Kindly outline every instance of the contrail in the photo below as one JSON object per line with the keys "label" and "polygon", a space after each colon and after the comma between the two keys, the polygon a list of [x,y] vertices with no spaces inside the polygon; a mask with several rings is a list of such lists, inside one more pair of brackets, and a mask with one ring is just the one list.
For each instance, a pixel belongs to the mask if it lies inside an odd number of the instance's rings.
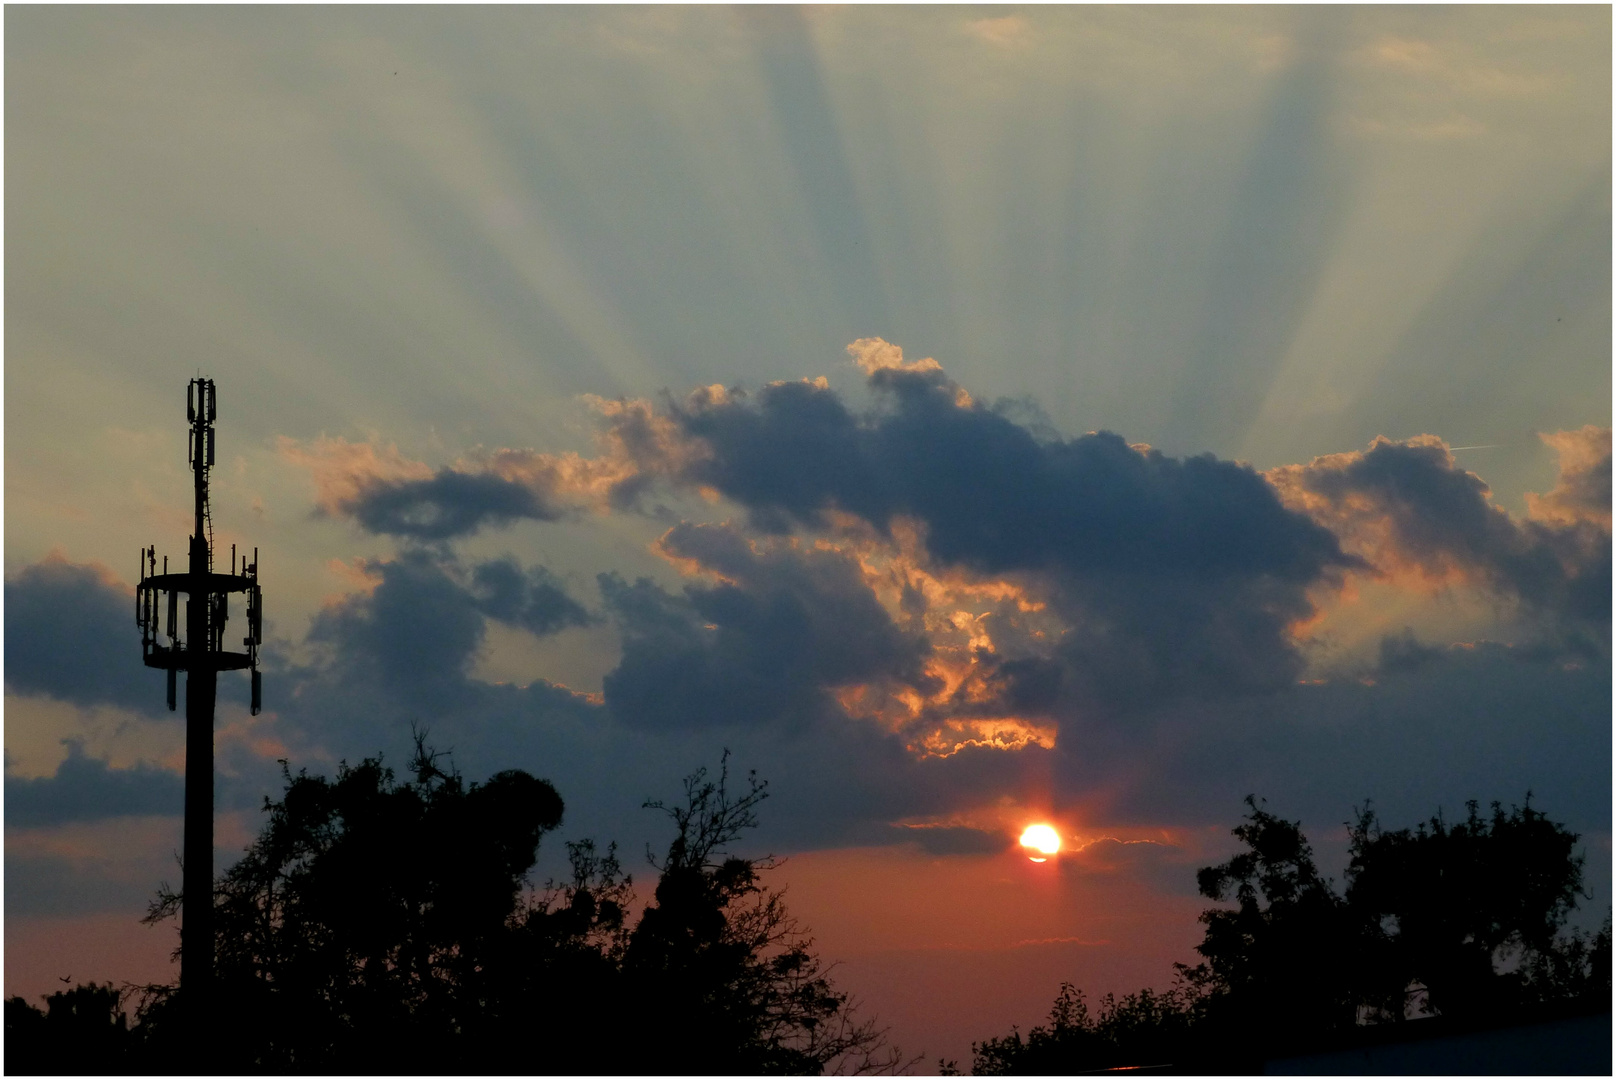
{"label": "contrail", "polygon": [[1480,444],[1469,446],[1451,446],[1447,449],[1451,451],[1469,450],[1491,448],[1502,448],[1508,444]]}

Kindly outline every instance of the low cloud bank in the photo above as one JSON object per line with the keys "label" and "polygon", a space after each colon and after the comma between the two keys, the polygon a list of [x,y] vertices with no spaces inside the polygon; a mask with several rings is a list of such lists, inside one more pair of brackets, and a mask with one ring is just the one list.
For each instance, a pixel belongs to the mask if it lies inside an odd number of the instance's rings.
{"label": "low cloud bank", "polygon": [[25,828],[101,820],[115,817],[182,814],[184,802],[184,779],[179,773],[142,762],[126,768],[111,767],[108,761],[87,756],[81,741],[67,739],[68,756],[50,777],[23,778],[6,774],[4,782],[5,809],[7,826]]}

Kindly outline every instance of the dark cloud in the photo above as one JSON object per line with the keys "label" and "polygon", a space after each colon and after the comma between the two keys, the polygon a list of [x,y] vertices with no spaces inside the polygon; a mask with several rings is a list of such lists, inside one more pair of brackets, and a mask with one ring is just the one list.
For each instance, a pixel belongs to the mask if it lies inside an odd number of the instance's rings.
{"label": "dark cloud", "polygon": [[1061,789],[1073,792],[1111,790],[1120,795],[1109,809],[1117,821],[1205,823],[1230,820],[1244,794],[1257,793],[1322,833],[1347,820],[1352,807],[1372,798],[1390,820],[1420,821],[1439,805],[1456,810],[1468,799],[1518,801],[1530,790],[1536,803],[1580,832],[1608,832],[1611,794],[1610,663],[1606,660],[1568,659],[1542,651],[1484,642],[1417,651],[1418,663],[1381,667],[1370,677],[1294,686],[1284,691],[1192,706],[1176,705],[1156,718],[1144,748],[1096,733],[1089,739],[1074,731],[1058,755]]}
{"label": "dark cloud", "polygon": [[[623,798],[629,810],[659,787],[641,786],[626,794],[621,789],[639,774],[633,765],[620,762],[613,777],[610,736],[597,701],[539,677],[526,686],[483,682],[470,674],[484,639],[489,611],[550,629],[572,621],[582,608],[569,598],[562,602],[534,584],[555,586],[552,576],[537,568],[522,569],[506,560],[468,568],[439,553],[415,551],[365,565],[377,582],[369,593],[354,593],[320,612],[307,638],[316,648],[306,661],[281,652],[265,677],[265,706],[286,754],[295,765],[317,765],[381,754],[396,768],[409,762],[414,731],[424,731],[432,747],[452,756],[455,765],[474,779],[516,766],[555,780],[567,801],[570,824],[581,808],[586,822],[593,803],[574,794],[592,787]],[[242,762],[239,771],[249,774],[251,762]]]}
{"label": "dark cloud", "polygon": [[308,640],[331,649],[330,667],[380,693],[384,699],[407,701],[429,713],[462,704],[467,694],[466,676],[484,636],[484,624],[477,600],[428,553],[408,552],[395,559],[368,563],[365,568],[381,578],[370,594],[353,594],[316,615]]}
{"label": "dark cloud", "polygon": [[1443,650],[1419,642],[1410,628],[1405,627],[1401,633],[1383,636],[1379,648],[1379,671],[1389,673],[1417,672],[1439,662],[1443,656]]}
{"label": "dark cloud", "polygon": [[871,386],[886,393],[886,409],[855,418],[832,390],[810,383],[773,384],[753,396],[694,396],[676,415],[686,432],[709,446],[712,454],[692,460],[686,475],[749,507],[761,527],[777,530],[792,522],[823,526],[828,510],[848,511],[886,530],[900,514],[925,522],[927,550],[935,559],[985,573],[1048,569],[1074,574],[1148,573],[1154,576],[1193,579],[1266,577],[1306,585],[1332,567],[1352,565],[1327,531],[1282,506],[1269,485],[1249,467],[1204,456],[1181,460],[1130,446],[1113,433],[1099,433],[1068,440],[1043,440],[998,412],[971,404],[939,370],[881,369],[871,374]]}
{"label": "dark cloud", "polygon": [[536,566],[524,571],[512,557],[477,564],[471,571],[471,592],[478,602],[479,609],[487,616],[542,636],[568,628],[590,625],[592,619],[584,607],[566,593],[561,582],[546,567]]}
{"label": "dark cloud", "polygon": [[[1458,575],[1520,601],[1539,612],[1569,618],[1608,636],[1611,611],[1610,446],[1608,429],[1584,429],[1596,435],[1581,441],[1570,456],[1562,451],[1562,479],[1554,492],[1533,504],[1538,514],[1521,521],[1491,502],[1489,489],[1479,476],[1459,468],[1442,440],[1426,435],[1402,443],[1379,437],[1366,451],[1324,456],[1305,466],[1288,466],[1269,474],[1293,504],[1302,507],[1384,571],[1408,564],[1436,580]],[[1602,438],[1602,448],[1585,446]]]}
{"label": "dark cloud", "polygon": [[400,455],[396,447],[321,437],[307,444],[280,439],[280,451],[287,460],[309,470],[315,485],[316,514],[349,518],[368,531],[436,544],[471,535],[488,526],[505,526],[521,520],[556,521],[588,505],[600,509],[634,507],[652,482],[677,472],[683,449],[673,424],[644,401],[590,399],[607,422],[597,434],[600,455],[589,459],[576,453],[551,454],[528,449],[505,448],[472,456],[436,470]]}
{"label": "dark cloud", "polygon": [[67,739],[68,757],[58,766],[53,776],[34,778],[4,777],[6,825],[26,828],[128,816],[179,815],[184,811],[184,777],[172,771],[140,762],[129,768],[112,768],[107,761],[87,756],[80,741]]}
{"label": "dark cloud", "polygon": [[354,594],[317,614],[308,639],[333,651],[331,664],[353,678],[430,712],[463,703],[471,688],[467,675],[485,635],[485,615],[542,635],[590,622],[586,609],[566,593],[558,579],[544,567],[523,568],[509,557],[464,567],[451,556],[425,551],[407,551],[396,558],[365,564],[380,579],[369,594]]}
{"label": "dark cloud", "polygon": [[162,672],[144,667],[134,620],[133,591],[117,583],[110,571],[98,565],[74,564],[56,556],[26,567],[5,581],[5,679],[8,690],[25,694],[43,694],[80,705],[113,705],[150,712],[166,708]]}
{"label": "dark cloud", "polygon": [[670,557],[700,568],[708,579],[673,594],[649,582],[604,575],[600,584],[606,611],[622,633],[623,655],[605,681],[603,701],[539,679],[527,687],[487,684],[470,676],[486,617],[522,611],[546,576],[502,562],[467,568],[440,553],[418,551],[367,566],[377,585],[325,610],[310,636],[320,653],[309,663],[282,662],[266,683],[266,701],[294,760],[387,752],[397,764],[408,754],[410,723],[420,723],[469,776],[517,766],[554,780],[568,802],[567,834],[622,840],[632,853],[644,842],[663,843],[660,820],[637,809],[645,798],[673,798],[683,776],[732,749],[737,769],[755,767],[772,785],[761,843],[810,848],[832,843],[894,843],[885,822],[989,798],[1028,762],[993,750],[966,751],[945,761],[918,761],[899,735],[873,722],[848,719],[831,692],[847,682],[927,686],[925,640],[894,622],[871,591],[856,558],[780,540],[752,543],[737,530],[719,526],[680,526],[663,537],[661,548]]}
{"label": "dark cloud", "polygon": [[1011,837],[1000,831],[985,830],[962,826],[937,826],[933,827],[898,828],[892,829],[892,835],[902,841],[912,843],[928,854],[938,856],[992,854],[1006,850],[1011,844]]}
{"label": "dark cloud", "polygon": [[798,527],[831,529],[835,513],[855,515],[888,535],[900,517],[920,522],[928,559],[979,577],[1019,577],[1051,600],[1071,630],[1055,652],[1067,669],[1062,677],[1045,665],[1037,683],[1046,699],[1060,683],[1087,705],[1130,706],[1162,695],[1234,692],[1287,685],[1303,667],[1288,628],[1315,613],[1308,588],[1362,562],[1344,552],[1330,531],[1282,505],[1273,487],[1250,467],[1205,455],[1179,460],[1103,432],[1064,441],[1019,425],[1003,412],[978,406],[932,362],[871,369],[870,384],[881,394],[881,408],[857,416],[826,386],[807,382],[772,384],[753,396],[700,392],[673,410],[675,422],[706,451],[687,455],[683,476],[747,506],[753,528],[777,534]]}
{"label": "dark cloud", "polygon": [[1057,655],[1065,666],[1068,697],[1076,711],[1130,712],[1166,698],[1206,699],[1285,688],[1299,678],[1306,664],[1290,633],[1291,625],[1313,614],[1314,608],[1304,589],[1263,577],[1246,581],[1165,580],[1137,574],[1070,581],[1056,600],[1071,626],[1057,647]]}
{"label": "dark cloud", "polygon": [[916,686],[928,684],[921,665],[928,648],[924,640],[901,630],[872,592],[854,559],[842,553],[772,544],[757,548],[732,527],[681,525],[663,536],[663,552],[726,579],[715,585],[690,585],[677,597],[643,578],[632,584],[611,573],[600,577],[601,594],[623,631],[623,658],[604,683],[607,705],[619,720],[632,726],[681,727],[798,722],[835,710],[828,693],[837,686],[890,681]]}
{"label": "dark cloud", "polygon": [[561,517],[564,511],[528,484],[483,472],[469,472],[444,468],[428,479],[386,481],[378,480],[364,486],[343,508],[367,531],[427,541],[436,541],[473,534],[486,525],[504,526],[521,519],[552,521]]}

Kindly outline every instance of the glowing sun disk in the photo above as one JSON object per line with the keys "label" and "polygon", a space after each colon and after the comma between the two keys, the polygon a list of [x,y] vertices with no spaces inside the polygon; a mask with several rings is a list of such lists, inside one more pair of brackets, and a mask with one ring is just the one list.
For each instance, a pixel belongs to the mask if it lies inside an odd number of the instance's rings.
{"label": "glowing sun disk", "polygon": [[[1059,851],[1061,844],[1060,837],[1053,827],[1046,824],[1035,824],[1028,827],[1020,837],[1020,843],[1023,847],[1034,849],[1043,856],[1052,855]],[[1040,862],[1045,860],[1032,856],[1028,856]]]}

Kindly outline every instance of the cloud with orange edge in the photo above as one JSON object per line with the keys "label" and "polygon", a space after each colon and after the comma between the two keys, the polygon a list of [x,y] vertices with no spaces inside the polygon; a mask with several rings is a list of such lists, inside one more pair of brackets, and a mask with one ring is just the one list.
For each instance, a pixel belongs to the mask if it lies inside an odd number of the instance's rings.
{"label": "cloud with orange edge", "polygon": [[1519,519],[1494,503],[1488,486],[1475,474],[1460,468],[1442,438],[1423,434],[1401,442],[1378,436],[1365,450],[1322,456],[1305,465],[1282,466],[1264,474],[1288,506],[1310,516],[1338,536],[1345,550],[1364,559],[1376,574],[1397,584],[1431,590],[1465,586],[1485,589],[1543,611],[1608,625],[1610,606],[1610,429],[1591,427],[1541,436],[1560,452],[1560,478],[1546,495],[1528,495],[1528,516]]}
{"label": "cloud with orange edge", "polygon": [[1527,493],[1528,516],[1535,520],[1556,526],[1574,526],[1586,523],[1602,529],[1608,534],[1612,527],[1611,495],[1612,491],[1612,432],[1610,428],[1587,425],[1579,429],[1539,434],[1539,438],[1558,453],[1559,475],[1555,487],[1545,494]]}

